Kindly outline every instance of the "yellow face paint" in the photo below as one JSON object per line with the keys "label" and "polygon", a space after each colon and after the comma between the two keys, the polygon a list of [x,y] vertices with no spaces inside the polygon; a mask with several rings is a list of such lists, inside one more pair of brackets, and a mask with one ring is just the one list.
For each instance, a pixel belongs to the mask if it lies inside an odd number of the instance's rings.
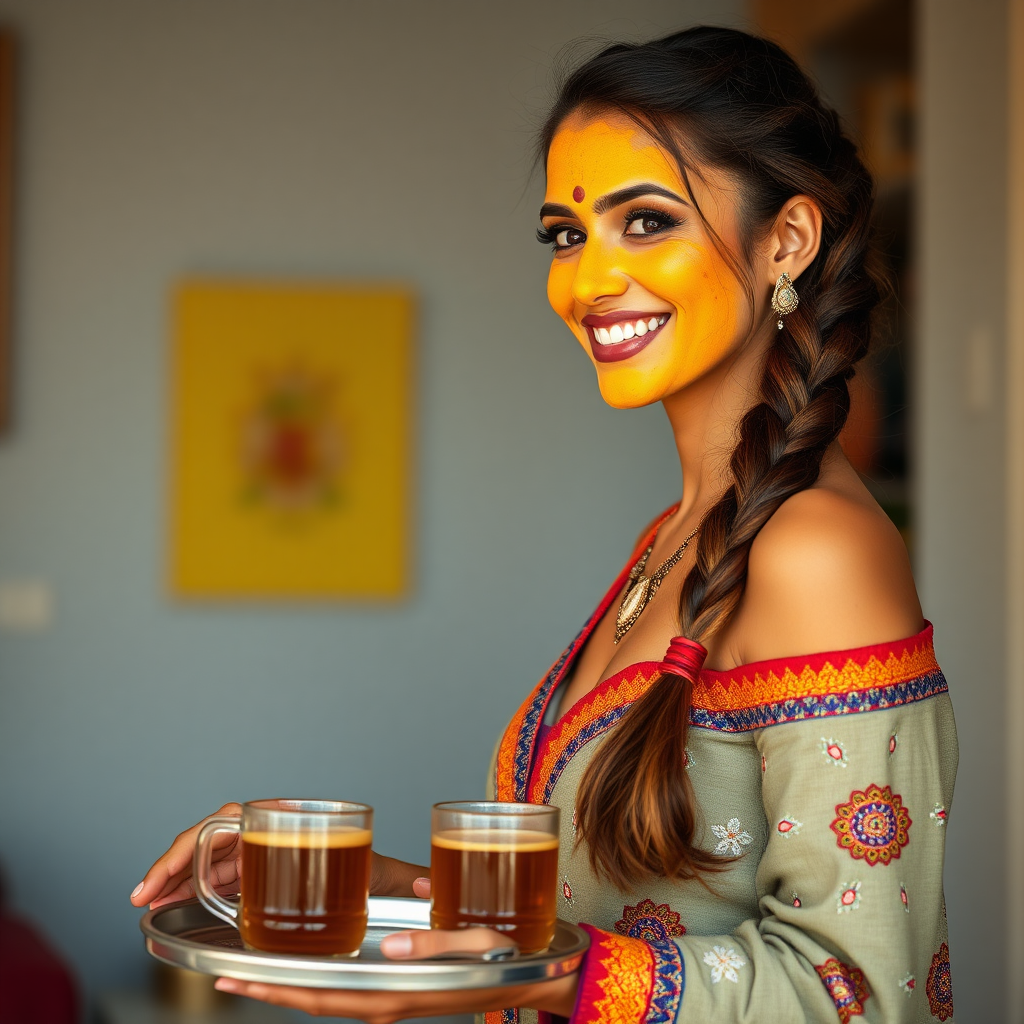
{"label": "yellow face paint", "polygon": [[[548,280],[548,299],[592,358],[603,396],[610,405],[621,408],[643,406],[662,399],[699,379],[741,345],[750,328],[750,312],[743,287],[711,239],[671,158],[624,115],[607,114],[591,118],[568,118],[555,135],[547,158],[547,190],[541,219],[557,245]],[[735,214],[711,195],[700,195],[701,205],[717,233],[732,247],[736,242]]]}

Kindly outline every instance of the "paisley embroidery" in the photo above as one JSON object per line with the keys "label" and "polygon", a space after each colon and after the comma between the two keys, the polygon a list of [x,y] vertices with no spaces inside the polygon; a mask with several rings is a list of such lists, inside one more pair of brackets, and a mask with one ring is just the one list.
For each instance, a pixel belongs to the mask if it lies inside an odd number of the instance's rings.
{"label": "paisley embroidery", "polygon": [[776,826],[776,833],[787,838],[798,834],[803,826],[802,822],[798,821],[795,817],[788,816],[781,819]]}
{"label": "paisley embroidery", "polygon": [[948,945],[943,942],[938,952],[933,956],[926,984],[926,993],[932,1015],[942,1021],[950,1019],[953,1013],[953,1005]]}
{"label": "paisley embroidery", "polygon": [[861,886],[861,881],[852,881],[854,882],[841,883],[837,898],[837,913],[847,913],[856,909],[859,907],[861,898],[860,894]]}
{"label": "paisley embroidery", "polygon": [[900,883],[900,899],[906,913],[910,913],[909,901],[905,883]]}
{"label": "paisley embroidery", "polygon": [[574,896],[569,882],[567,877],[563,877],[562,894],[566,902],[570,906],[574,906]]}
{"label": "paisley embroidery", "polygon": [[835,766],[844,768],[848,765],[845,745],[831,738],[821,737],[821,750],[826,762]]}
{"label": "paisley embroidery", "polygon": [[933,810],[930,814],[930,818],[932,819],[937,827],[941,827],[945,826],[948,817],[948,813],[944,806],[936,803]]}
{"label": "paisley embroidery", "polygon": [[835,1005],[841,1024],[847,1024],[851,1017],[863,1015],[864,1011],[863,1003],[870,996],[862,972],[855,967],[843,963],[834,958],[828,958],[824,964],[815,967]]}
{"label": "paisley embroidery", "polygon": [[663,941],[686,934],[686,928],[681,923],[679,913],[673,911],[668,904],[655,905],[651,899],[645,899],[635,906],[623,906],[623,918],[616,922],[615,929],[618,933],[650,942]]}
{"label": "paisley embroidery", "polygon": [[853,791],[848,803],[835,806],[836,816],[830,826],[838,838],[837,845],[848,850],[854,859],[864,859],[871,867],[881,863],[885,865],[900,857],[902,847],[907,845],[912,821],[899,795],[893,794],[889,785],[882,788],[872,784],[866,791]]}
{"label": "paisley embroidery", "polygon": [[908,997],[911,995],[916,987],[916,980],[913,974],[907,973],[898,983]]}
{"label": "paisley embroidery", "polygon": [[894,732],[890,735],[888,748],[890,757],[892,757],[897,749],[898,741],[898,732]]}

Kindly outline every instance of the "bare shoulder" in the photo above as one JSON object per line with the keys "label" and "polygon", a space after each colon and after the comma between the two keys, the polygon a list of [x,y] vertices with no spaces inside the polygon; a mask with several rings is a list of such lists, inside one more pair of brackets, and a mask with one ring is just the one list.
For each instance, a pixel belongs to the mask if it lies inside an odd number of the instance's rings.
{"label": "bare shoulder", "polygon": [[731,647],[747,662],[805,653],[847,649],[900,639],[914,634],[922,628],[922,616],[906,547],[898,531],[840,455],[841,465],[833,459],[818,484],[787,499],[763,528],[751,546],[747,584]]}

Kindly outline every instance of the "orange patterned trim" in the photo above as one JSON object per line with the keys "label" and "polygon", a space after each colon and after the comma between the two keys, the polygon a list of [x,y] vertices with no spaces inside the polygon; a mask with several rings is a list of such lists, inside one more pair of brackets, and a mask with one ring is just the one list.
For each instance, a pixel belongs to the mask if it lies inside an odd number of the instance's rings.
{"label": "orange patterned trim", "polygon": [[899,685],[938,671],[932,641],[932,627],[928,623],[923,631],[911,638],[898,642],[845,651],[756,663],[725,672],[703,670],[693,690],[692,707],[712,712],[734,711],[813,696],[842,695],[857,691]]}
{"label": "orange patterned trim", "polygon": [[529,797],[530,802],[547,803],[562,770],[581,747],[606,731],[619,720],[633,702],[645,692],[660,674],[659,663],[637,663],[600,684],[573,707],[553,728],[543,746],[531,779]]}
{"label": "orange patterned trim", "polygon": [[640,1024],[646,1020],[653,992],[655,959],[652,948],[645,942],[584,926],[592,939],[580,977],[577,1001],[571,1020],[572,1024]]}

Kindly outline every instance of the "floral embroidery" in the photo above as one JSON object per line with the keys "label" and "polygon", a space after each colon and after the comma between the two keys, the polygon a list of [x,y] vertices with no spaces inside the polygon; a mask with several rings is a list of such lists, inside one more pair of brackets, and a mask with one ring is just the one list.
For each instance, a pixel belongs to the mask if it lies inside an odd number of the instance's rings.
{"label": "floral embroidery", "polygon": [[569,882],[567,877],[563,877],[562,893],[566,903],[570,906],[574,906],[574,896]]}
{"label": "floral embroidery", "polygon": [[784,837],[794,836],[800,832],[803,823],[791,816],[787,816],[780,820],[776,827],[777,833]]}
{"label": "floral embroidery", "polygon": [[752,842],[752,838],[748,832],[743,829],[738,818],[731,818],[725,826],[711,825],[712,833],[720,840],[715,848],[714,853],[721,855],[738,856],[742,853],[741,847],[748,845]]}
{"label": "floral embroidery", "polygon": [[872,784],[866,791],[852,791],[849,803],[836,805],[836,816],[830,827],[838,838],[837,845],[848,850],[854,859],[863,859],[871,866],[881,863],[885,865],[900,857],[902,847],[907,845],[912,821],[898,794],[893,794],[889,785],[882,788]]}
{"label": "floral embroidery", "polygon": [[506,1009],[495,1011],[489,1011],[484,1014],[485,1024],[518,1024],[519,1020],[519,1013],[518,1009]]}
{"label": "floral embroidery", "polygon": [[847,1024],[851,1017],[864,1014],[863,1002],[870,996],[862,972],[855,967],[842,963],[834,958],[829,958],[824,964],[815,967],[835,1005],[841,1024]]}
{"label": "floral embroidery", "polygon": [[847,883],[841,883],[839,892],[837,896],[837,913],[849,912],[858,908],[860,904],[861,896],[860,897],[861,884],[860,880]]}
{"label": "floral embroidery", "polygon": [[657,982],[659,950],[650,944],[583,925],[591,941],[580,971],[577,1010],[580,1020],[605,1022],[609,1024],[629,1024],[646,1020]]}
{"label": "floral embroidery", "polygon": [[912,995],[916,985],[916,980],[913,974],[908,973],[898,982],[899,986],[903,989],[907,996]]}
{"label": "floral embroidery", "polygon": [[926,992],[931,1013],[941,1021],[951,1018],[953,1013],[953,1006],[948,945],[943,942],[938,952],[933,956],[926,984]]}
{"label": "floral embroidery", "polygon": [[890,737],[888,746],[890,758],[895,753],[898,742],[898,732],[893,732]]}
{"label": "floral embroidery", "polygon": [[798,908],[802,907],[802,902],[799,897],[795,890],[792,894],[792,904],[794,908]]}
{"label": "floral embroidery", "polygon": [[948,817],[948,813],[945,808],[945,807],[939,804],[935,804],[933,810],[930,814],[930,817],[934,822],[937,827],[941,827],[945,826]]}
{"label": "floral embroidery", "polygon": [[712,950],[704,953],[703,962],[711,967],[711,977],[713,983],[719,983],[723,978],[734,983],[738,983],[738,970],[746,965],[746,961],[732,949],[727,949],[723,946],[715,945]]}
{"label": "floral embroidery", "polygon": [[686,934],[686,928],[681,923],[679,913],[673,911],[668,904],[655,905],[652,900],[646,899],[634,906],[623,906],[623,918],[616,922],[615,929],[618,933],[650,942],[667,940],[675,936],[680,936]]}
{"label": "floral embroidery", "polygon": [[761,756],[761,767],[762,773],[766,773],[766,758],[763,753]]}
{"label": "floral embroidery", "polygon": [[909,901],[905,883],[900,883],[900,899],[906,913],[910,913]]}
{"label": "floral embroidery", "polygon": [[821,749],[826,762],[841,767],[847,767],[847,756],[844,744],[838,742],[831,738],[821,738]]}
{"label": "floral embroidery", "polygon": [[649,943],[654,955],[654,967],[653,974],[654,986],[645,1024],[672,1024],[676,1021],[683,992],[683,981],[685,970],[681,951],[677,945],[671,941]]}

